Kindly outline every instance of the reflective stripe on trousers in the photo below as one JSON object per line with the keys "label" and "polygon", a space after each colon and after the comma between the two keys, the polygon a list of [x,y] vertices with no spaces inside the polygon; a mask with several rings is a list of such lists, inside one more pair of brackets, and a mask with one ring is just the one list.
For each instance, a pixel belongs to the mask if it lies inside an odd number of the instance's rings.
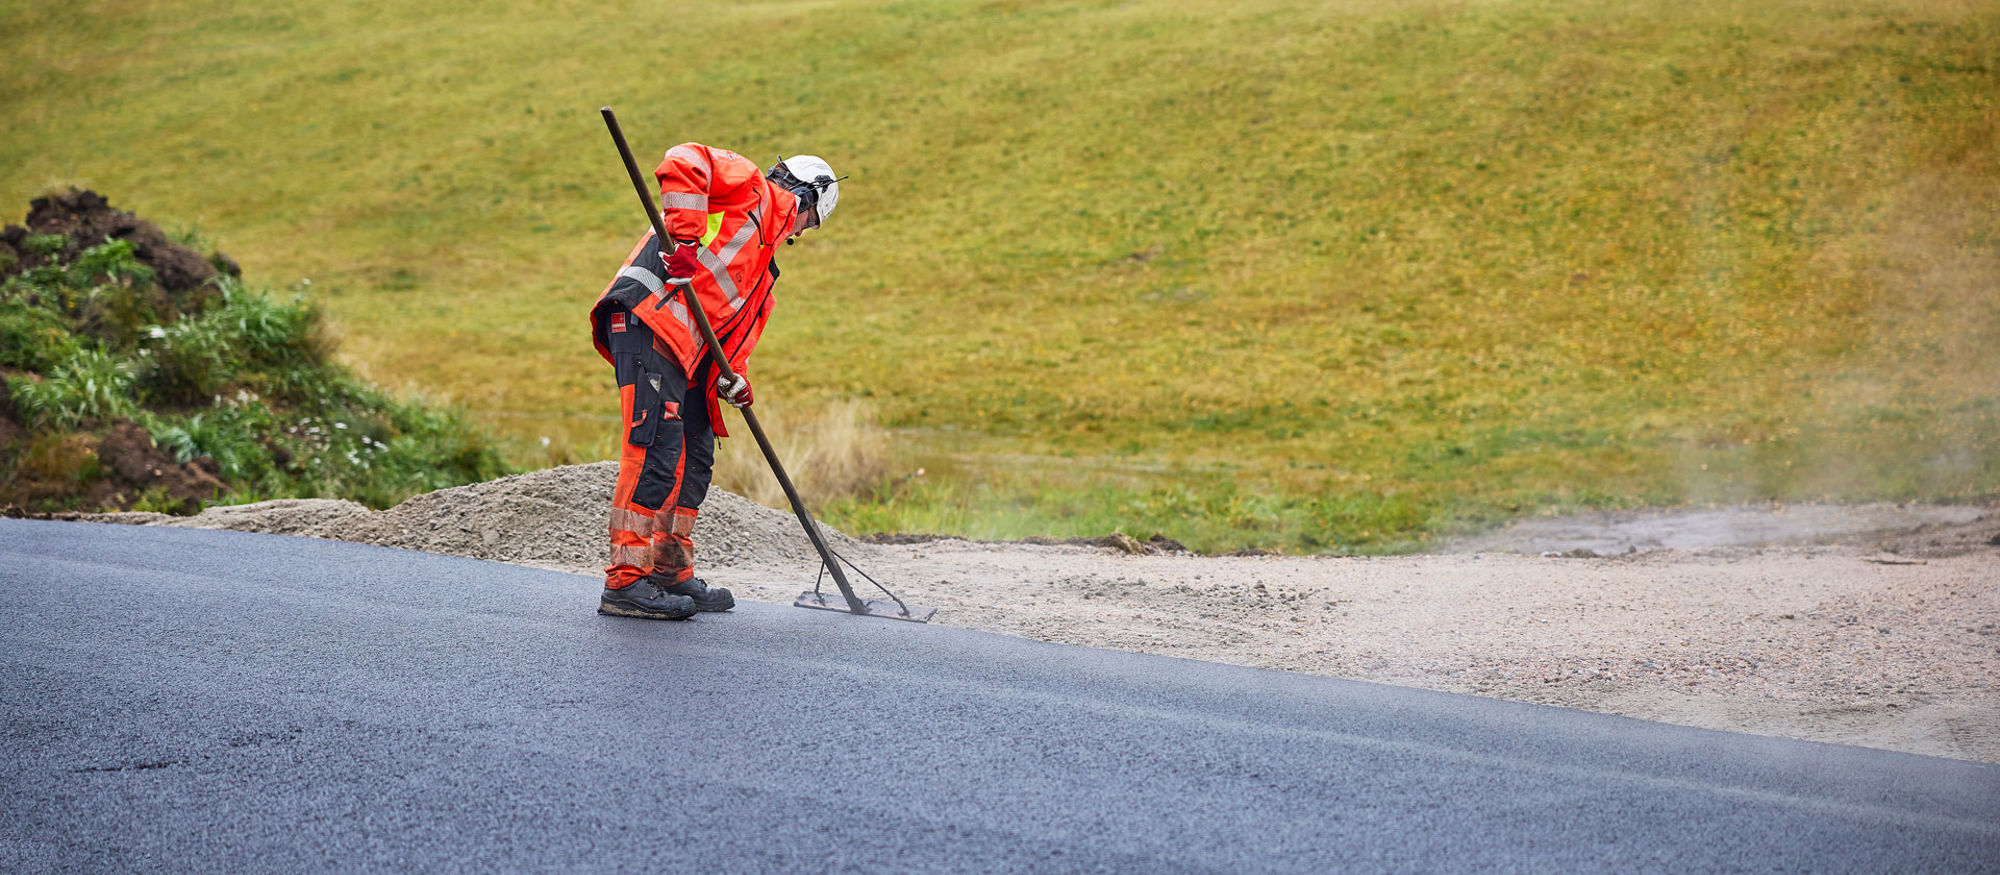
{"label": "reflective stripe on trousers", "polygon": [[[694,390],[674,359],[657,351],[651,331],[630,312],[613,306],[602,311],[600,330],[608,340],[617,378],[622,419],[618,478],[609,519],[609,561],[606,567],[606,586],[619,589],[649,575],[666,584],[693,576],[692,530],[697,508],[706,495],[712,472],[714,437],[704,392]],[[696,376],[707,379],[705,367]]]}

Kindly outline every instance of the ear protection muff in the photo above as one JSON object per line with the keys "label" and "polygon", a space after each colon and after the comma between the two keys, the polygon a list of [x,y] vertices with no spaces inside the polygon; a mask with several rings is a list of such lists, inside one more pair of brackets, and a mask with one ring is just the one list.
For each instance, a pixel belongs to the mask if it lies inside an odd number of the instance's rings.
{"label": "ear protection muff", "polygon": [[[839,193],[837,183],[846,177],[833,177],[831,168],[823,159],[809,155],[796,155],[789,159],[780,156],[767,173],[767,177],[773,184],[785,189],[797,198],[800,210],[810,211],[811,221],[807,228],[818,227],[834,209]],[[810,181],[799,179],[798,172],[812,173]]]}
{"label": "ear protection muff", "polygon": [[767,178],[780,187],[788,191],[798,198],[800,210],[813,210],[817,216],[816,208],[820,193],[826,185],[833,183],[832,177],[822,176],[810,182],[805,182],[796,178],[784,164],[782,158],[767,174]]}

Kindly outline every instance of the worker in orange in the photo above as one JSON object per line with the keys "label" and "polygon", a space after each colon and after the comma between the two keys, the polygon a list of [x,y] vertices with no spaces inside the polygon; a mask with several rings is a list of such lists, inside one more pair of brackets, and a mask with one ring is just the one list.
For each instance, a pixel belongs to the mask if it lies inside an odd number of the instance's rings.
{"label": "worker in orange", "polygon": [[[782,159],[765,174],[750,160],[726,150],[686,142],[669,150],[656,170],[668,242],[647,231],[591,309],[593,340],[599,352],[614,366],[622,411],[620,467],[610,515],[610,556],[598,613],[652,619],[685,619],[701,611],[727,611],[735,604],[731,594],[695,576],[692,531],[710,484],[716,436],[728,436],[720,415],[720,402],[745,409],[754,401],[745,368],[773,307],[772,288],[779,275],[774,249],[817,227],[833,212],[839,182],[828,163],[812,155]],[[717,372],[682,296],[689,291],[700,303],[738,379],[730,383]]]}

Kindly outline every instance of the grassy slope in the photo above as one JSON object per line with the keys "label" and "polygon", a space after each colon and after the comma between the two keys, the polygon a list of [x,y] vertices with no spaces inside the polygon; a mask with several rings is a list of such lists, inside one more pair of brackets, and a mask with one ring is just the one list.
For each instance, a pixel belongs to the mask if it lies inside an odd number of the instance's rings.
{"label": "grassy slope", "polygon": [[468,402],[514,438],[525,462],[538,435],[582,457],[608,454],[607,374],[584,340],[582,312],[639,227],[594,108],[613,103],[641,152],[696,138],[755,156],[814,150],[853,176],[833,226],[785,254],[780,310],[754,368],[767,405],[863,396],[933,474],[834,513],[846,525],[999,534],[1163,530],[1202,544],[1385,549],[1474,518],[1582,503],[1842,497],[1963,497],[2000,489],[2000,136],[2000,10],[1975,2],[1548,2],[1291,4],[1251,2],[1005,2],[688,4],[672,19],[646,5],[549,2],[543,16],[469,4],[447,16],[396,4],[127,3],[0,5],[0,202],[18,202],[51,180],[86,181],[137,213],[198,217],[262,282],[257,265],[292,265],[344,329],[344,350],[372,379]]}

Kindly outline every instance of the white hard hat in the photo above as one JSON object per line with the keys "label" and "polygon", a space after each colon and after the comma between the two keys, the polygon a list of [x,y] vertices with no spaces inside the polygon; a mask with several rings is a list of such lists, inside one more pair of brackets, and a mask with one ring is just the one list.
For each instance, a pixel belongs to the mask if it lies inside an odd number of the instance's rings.
{"label": "white hard hat", "polygon": [[810,155],[796,155],[782,160],[773,168],[774,172],[781,169],[802,188],[808,186],[817,194],[814,206],[819,224],[823,224],[833,211],[838,199],[838,179],[829,164],[819,157]]}

